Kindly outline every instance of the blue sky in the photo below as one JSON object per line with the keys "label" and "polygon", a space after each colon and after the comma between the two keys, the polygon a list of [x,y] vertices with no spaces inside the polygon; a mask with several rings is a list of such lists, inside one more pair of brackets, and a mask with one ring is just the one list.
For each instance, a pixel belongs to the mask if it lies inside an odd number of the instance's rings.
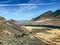
{"label": "blue sky", "polygon": [[60,0],[0,0],[0,16],[5,17],[7,19],[21,20],[29,20],[38,16],[47,11],[51,10],[52,11],[56,11],[54,10],[60,9]]}

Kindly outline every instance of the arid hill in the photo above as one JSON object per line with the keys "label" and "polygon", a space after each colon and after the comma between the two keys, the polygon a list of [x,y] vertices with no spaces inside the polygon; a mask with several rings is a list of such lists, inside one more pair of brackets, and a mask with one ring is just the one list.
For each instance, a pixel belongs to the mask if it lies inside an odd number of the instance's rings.
{"label": "arid hill", "polygon": [[55,12],[49,11],[48,11],[41,15],[37,17],[32,19],[32,20],[36,21],[39,20],[50,19],[60,19],[60,10],[56,10]]}
{"label": "arid hill", "polygon": [[[60,45],[60,20],[59,22],[60,18],[59,19],[60,15],[60,10],[57,10],[57,11],[53,13],[54,12],[49,11],[42,15],[37,18],[36,18],[31,21],[20,24],[22,23],[18,24],[20,23],[18,23],[14,20],[7,20],[3,17],[0,17],[0,45]],[[54,14],[54,15],[53,16],[53,14]],[[52,19],[54,20],[51,20]],[[23,24],[23,25],[22,26],[22,24]]]}
{"label": "arid hill", "polygon": [[1,17],[0,18],[0,45],[27,45],[28,44],[29,45],[28,41],[29,43],[28,38],[30,39],[29,36],[29,31],[21,26],[16,24],[12,21],[5,20],[5,18]]}
{"label": "arid hill", "polygon": [[21,26],[17,24],[14,23],[16,22],[9,20],[4,19],[6,18],[1,17],[0,20],[0,45],[41,45],[39,44],[43,45],[46,44],[44,45],[48,44],[46,43],[34,36],[35,34],[35,33],[27,29],[23,26]]}
{"label": "arid hill", "polygon": [[35,18],[34,18],[29,22],[28,22],[24,24],[33,25],[49,25],[60,26],[60,10],[56,10],[55,12],[50,11],[46,12],[43,14]]}

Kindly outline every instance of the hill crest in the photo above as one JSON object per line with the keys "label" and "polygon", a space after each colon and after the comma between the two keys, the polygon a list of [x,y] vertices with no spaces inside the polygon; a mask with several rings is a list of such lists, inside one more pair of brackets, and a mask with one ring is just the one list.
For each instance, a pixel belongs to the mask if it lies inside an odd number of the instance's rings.
{"label": "hill crest", "polygon": [[56,10],[55,12],[49,11],[48,11],[37,17],[32,19],[34,21],[46,19],[60,19],[60,10]]}

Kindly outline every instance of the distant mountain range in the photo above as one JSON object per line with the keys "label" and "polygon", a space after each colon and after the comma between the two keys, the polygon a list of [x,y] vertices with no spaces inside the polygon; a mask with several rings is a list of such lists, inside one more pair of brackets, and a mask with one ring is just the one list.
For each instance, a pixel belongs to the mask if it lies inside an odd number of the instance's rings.
{"label": "distant mountain range", "polygon": [[48,11],[41,15],[37,17],[32,19],[34,21],[46,19],[60,19],[60,10],[56,10],[55,12],[49,11]]}

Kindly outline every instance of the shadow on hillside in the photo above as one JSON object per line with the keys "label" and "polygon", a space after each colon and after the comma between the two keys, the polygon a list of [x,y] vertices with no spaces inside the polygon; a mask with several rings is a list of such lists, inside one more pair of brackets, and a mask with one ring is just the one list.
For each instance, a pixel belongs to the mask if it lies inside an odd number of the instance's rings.
{"label": "shadow on hillside", "polygon": [[57,29],[55,28],[60,29],[60,26],[48,25],[25,25],[23,26],[28,26],[39,27],[45,27],[52,28]]}

